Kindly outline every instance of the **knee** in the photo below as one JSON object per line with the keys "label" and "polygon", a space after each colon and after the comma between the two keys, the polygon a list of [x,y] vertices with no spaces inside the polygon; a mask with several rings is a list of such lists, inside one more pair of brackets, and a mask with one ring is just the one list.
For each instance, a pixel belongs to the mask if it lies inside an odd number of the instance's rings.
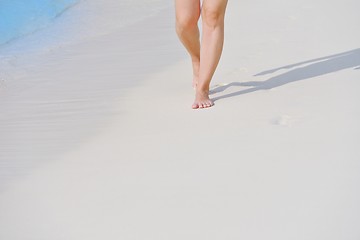
{"label": "knee", "polygon": [[194,16],[184,15],[181,16],[177,15],[176,18],[176,30],[179,35],[182,35],[183,33],[193,29],[198,26],[197,25],[199,17]]}
{"label": "knee", "polygon": [[205,8],[205,6],[202,10],[202,20],[204,25],[210,28],[215,28],[219,26],[222,26],[224,22],[224,15],[223,11],[209,7]]}

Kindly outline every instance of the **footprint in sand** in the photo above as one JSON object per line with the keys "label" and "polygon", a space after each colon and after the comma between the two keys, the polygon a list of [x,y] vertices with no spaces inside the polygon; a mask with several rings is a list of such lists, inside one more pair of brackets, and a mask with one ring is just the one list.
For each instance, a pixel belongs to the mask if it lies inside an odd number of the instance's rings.
{"label": "footprint in sand", "polygon": [[229,85],[229,83],[218,83],[220,84],[216,84],[213,88],[215,88]]}
{"label": "footprint in sand", "polygon": [[4,77],[0,75],[0,88],[2,89],[6,88],[6,84],[5,77]]}
{"label": "footprint in sand", "polygon": [[[245,67],[238,67],[240,68],[236,68],[226,74],[226,79],[230,80],[234,78],[234,82],[236,82],[241,78],[241,74],[243,73],[247,73],[250,71]],[[214,94],[217,93],[222,92],[228,88],[232,86],[237,86],[238,84],[237,85],[232,83],[219,83],[211,87],[210,92],[210,94]]]}
{"label": "footprint in sand", "polygon": [[211,88],[209,92],[209,94],[213,94],[218,93],[223,91],[227,88],[228,88],[229,83],[221,83],[217,84],[212,87]]}
{"label": "footprint in sand", "polygon": [[288,127],[291,127],[293,125],[294,119],[294,118],[288,115],[282,115],[277,117],[276,117],[271,120],[270,123],[273,125]]}

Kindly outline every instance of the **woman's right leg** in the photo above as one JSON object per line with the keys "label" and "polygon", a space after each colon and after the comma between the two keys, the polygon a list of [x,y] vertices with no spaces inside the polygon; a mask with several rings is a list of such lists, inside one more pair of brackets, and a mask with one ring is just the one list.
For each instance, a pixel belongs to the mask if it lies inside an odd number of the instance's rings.
{"label": "woman's right leg", "polygon": [[202,11],[201,11],[203,27],[202,29],[201,54],[201,61],[198,82],[196,90],[196,95],[194,104],[192,108],[205,108],[210,107],[214,105],[213,101],[210,100],[209,95],[209,88],[211,80],[219,62],[223,47],[224,37],[224,24],[225,12],[228,0],[203,0]]}
{"label": "woman's right leg", "polygon": [[190,55],[192,61],[193,71],[193,87],[195,88],[197,84],[199,76],[200,62],[200,35],[198,26],[198,22],[201,13],[200,0],[175,0],[176,18],[176,31],[182,43],[185,47]]}

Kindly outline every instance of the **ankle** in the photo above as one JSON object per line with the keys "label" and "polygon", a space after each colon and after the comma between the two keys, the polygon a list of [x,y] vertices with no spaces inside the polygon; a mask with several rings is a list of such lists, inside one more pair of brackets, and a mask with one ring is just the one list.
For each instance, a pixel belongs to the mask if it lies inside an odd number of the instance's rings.
{"label": "ankle", "polygon": [[208,96],[209,92],[209,88],[204,88],[197,86],[196,91],[198,93],[203,94],[207,94]]}
{"label": "ankle", "polygon": [[200,81],[197,87],[197,90],[203,92],[209,92],[209,84],[200,83],[202,82]]}
{"label": "ankle", "polygon": [[200,65],[200,57],[196,56],[191,56],[191,58],[192,64],[196,64]]}

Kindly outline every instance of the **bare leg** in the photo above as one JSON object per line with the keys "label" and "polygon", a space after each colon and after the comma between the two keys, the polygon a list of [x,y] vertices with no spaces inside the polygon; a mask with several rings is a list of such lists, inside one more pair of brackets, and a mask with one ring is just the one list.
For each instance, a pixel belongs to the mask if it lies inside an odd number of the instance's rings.
{"label": "bare leg", "polygon": [[199,37],[200,37],[198,25],[198,21],[200,17],[200,0],[175,0],[176,16],[176,30],[179,38],[189,53],[192,60],[193,72],[193,87],[195,88],[197,84],[199,76],[200,62],[200,42]]}
{"label": "bare leg", "polygon": [[224,39],[224,19],[227,2],[227,0],[204,0],[203,3],[201,14],[203,22],[203,32],[201,44],[199,80],[196,89],[196,94],[194,103],[192,107],[195,108],[205,108],[213,106],[213,102],[209,98],[209,89],[210,83],[215,71],[219,61],[222,52]]}
{"label": "bare leg", "polygon": [[[221,56],[224,38],[224,19],[227,2],[227,0],[203,0],[202,10],[201,11],[200,0],[175,0],[176,14],[176,27],[177,33],[181,41],[191,56],[193,68],[193,87],[196,87],[196,95],[192,108],[205,108],[213,106],[213,102],[209,98],[209,86]],[[201,13],[203,21],[203,35],[200,46],[198,22]]]}

